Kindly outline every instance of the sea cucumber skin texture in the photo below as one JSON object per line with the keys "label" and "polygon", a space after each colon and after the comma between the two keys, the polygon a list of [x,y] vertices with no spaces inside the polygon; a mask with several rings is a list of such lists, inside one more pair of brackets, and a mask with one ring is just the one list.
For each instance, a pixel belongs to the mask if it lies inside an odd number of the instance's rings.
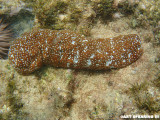
{"label": "sea cucumber skin texture", "polygon": [[105,70],[113,68],[121,68],[129,65],[134,62],[142,55],[142,51],[140,38],[136,34],[122,35],[112,38],[98,39],[94,39],[86,38],[74,32],[65,30],[58,31],[45,29],[41,29],[39,30],[35,30],[29,33],[25,33],[22,37],[17,39],[10,47],[9,54],[9,59],[11,63],[17,71],[23,74],[27,74],[31,73],[40,68],[44,65],[51,65],[55,67],[69,68],[80,69],[101,70]]}

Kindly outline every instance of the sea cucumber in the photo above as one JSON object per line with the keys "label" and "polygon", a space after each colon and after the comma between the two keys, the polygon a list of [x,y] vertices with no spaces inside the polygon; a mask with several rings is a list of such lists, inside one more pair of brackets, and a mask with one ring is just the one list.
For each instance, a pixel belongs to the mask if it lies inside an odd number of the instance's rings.
{"label": "sea cucumber", "polygon": [[121,68],[129,65],[137,60],[142,54],[142,50],[140,38],[136,34],[122,35],[117,37],[101,39],[95,39],[87,38],[72,31],[64,30],[59,31],[46,29],[41,29],[39,30],[33,30],[32,32],[23,34],[21,38],[19,38],[10,46],[9,53],[9,59],[11,63],[18,72],[23,74],[27,74],[31,73],[40,68],[44,65],[51,65],[55,67],[69,68],[78,69],[101,70],[105,70],[113,68]]}

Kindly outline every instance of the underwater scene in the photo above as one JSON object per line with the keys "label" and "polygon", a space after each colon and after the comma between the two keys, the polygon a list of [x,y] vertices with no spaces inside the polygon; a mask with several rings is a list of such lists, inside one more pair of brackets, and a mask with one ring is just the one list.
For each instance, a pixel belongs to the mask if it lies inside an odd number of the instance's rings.
{"label": "underwater scene", "polygon": [[0,120],[112,120],[147,119],[160,119],[160,0],[0,0]]}

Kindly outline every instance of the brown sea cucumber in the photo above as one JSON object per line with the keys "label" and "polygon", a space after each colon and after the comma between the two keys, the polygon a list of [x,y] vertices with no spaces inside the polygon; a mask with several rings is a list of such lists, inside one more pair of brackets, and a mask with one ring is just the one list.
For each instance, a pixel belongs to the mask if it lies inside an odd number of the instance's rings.
{"label": "brown sea cucumber", "polygon": [[55,67],[70,68],[79,69],[100,70],[104,70],[114,68],[121,68],[127,66],[132,63],[136,61],[142,54],[141,41],[137,34],[121,35],[117,37],[101,39],[90,39],[71,31],[63,30],[59,31],[46,29],[41,29],[39,30],[35,30],[29,33],[25,33],[22,37],[17,39],[10,48],[9,53],[9,59],[17,71],[23,74],[31,73],[38,69],[44,65],[51,65]]}

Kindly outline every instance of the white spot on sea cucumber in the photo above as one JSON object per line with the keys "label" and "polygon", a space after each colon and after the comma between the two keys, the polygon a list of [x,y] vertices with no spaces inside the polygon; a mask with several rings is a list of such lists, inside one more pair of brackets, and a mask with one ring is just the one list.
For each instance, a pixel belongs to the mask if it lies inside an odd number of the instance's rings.
{"label": "white spot on sea cucumber", "polygon": [[92,64],[90,59],[88,60],[87,61],[87,65],[90,66]]}
{"label": "white spot on sea cucumber", "polygon": [[74,53],[74,49],[72,49],[71,54]]}
{"label": "white spot on sea cucumber", "polygon": [[88,51],[84,49],[83,51],[85,52]]}
{"label": "white spot on sea cucumber", "polygon": [[125,58],[123,61],[124,62],[126,62]]}
{"label": "white spot on sea cucumber", "polygon": [[74,63],[78,63],[78,56],[76,56],[78,55],[74,56],[74,60],[73,61]]}
{"label": "white spot on sea cucumber", "polygon": [[108,54],[108,52],[105,53]]}
{"label": "white spot on sea cucumber", "polygon": [[48,51],[48,47],[46,47],[46,51]]}
{"label": "white spot on sea cucumber", "polygon": [[111,59],[113,58],[112,54],[111,57],[110,55]]}
{"label": "white spot on sea cucumber", "polygon": [[75,43],[75,41],[72,41],[73,46]]}
{"label": "white spot on sea cucumber", "polygon": [[67,58],[70,59],[71,59],[71,55]]}
{"label": "white spot on sea cucumber", "polygon": [[132,53],[129,53],[128,56],[129,59]]}
{"label": "white spot on sea cucumber", "polygon": [[79,55],[79,51],[77,49],[77,59]]}
{"label": "white spot on sea cucumber", "polygon": [[83,40],[83,42],[89,41],[87,40]]}
{"label": "white spot on sea cucumber", "polygon": [[122,58],[125,56],[121,55],[121,59]]}
{"label": "white spot on sea cucumber", "polygon": [[106,63],[106,66],[110,66],[108,65],[112,63],[112,59],[111,62],[109,59]]}
{"label": "white spot on sea cucumber", "polygon": [[98,49],[97,52],[100,53],[102,52]]}
{"label": "white spot on sea cucumber", "polygon": [[130,58],[129,61],[130,63]]}
{"label": "white spot on sea cucumber", "polygon": [[124,49],[123,47],[123,51],[127,51]]}
{"label": "white spot on sea cucumber", "polygon": [[52,33],[50,31],[49,36],[52,36]]}
{"label": "white spot on sea cucumber", "polygon": [[89,47],[87,46],[83,49],[87,49]]}
{"label": "white spot on sea cucumber", "polygon": [[21,48],[22,51],[25,49]]}
{"label": "white spot on sea cucumber", "polygon": [[68,35],[68,32],[64,33],[67,35]]}
{"label": "white spot on sea cucumber", "polygon": [[95,55],[93,53],[90,58],[94,58]]}
{"label": "white spot on sea cucumber", "polygon": [[70,63],[67,63],[67,67],[71,66],[70,65]]}
{"label": "white spot on sea cucumber", "polygon": [[79,53],[78,49],[77,51],[77,55],[74,56],[74,60],[73,61],[74,63],[78,63]]}
{"label": "white spot on sea cucumber", "polygon": [[60,55],[60,59],[62,59],[63,55]]}
{"label": "white spot on sea cucumber", "polygon": [[96,64],[97,68],[99,65],[100,64]]}
{"label": "white spot on sea cucumber", "polygon": [[59,49],[61,52],[61,46],[60,44]]}
{"label": "white spot on sea cucumber", "polygon": [[11,57],[14,58],[13,54],[11,54]]}
{"label": "white spot on sea cucumber", "polygon": [[71,39],[76,39],[78,37],[71,37]]}

